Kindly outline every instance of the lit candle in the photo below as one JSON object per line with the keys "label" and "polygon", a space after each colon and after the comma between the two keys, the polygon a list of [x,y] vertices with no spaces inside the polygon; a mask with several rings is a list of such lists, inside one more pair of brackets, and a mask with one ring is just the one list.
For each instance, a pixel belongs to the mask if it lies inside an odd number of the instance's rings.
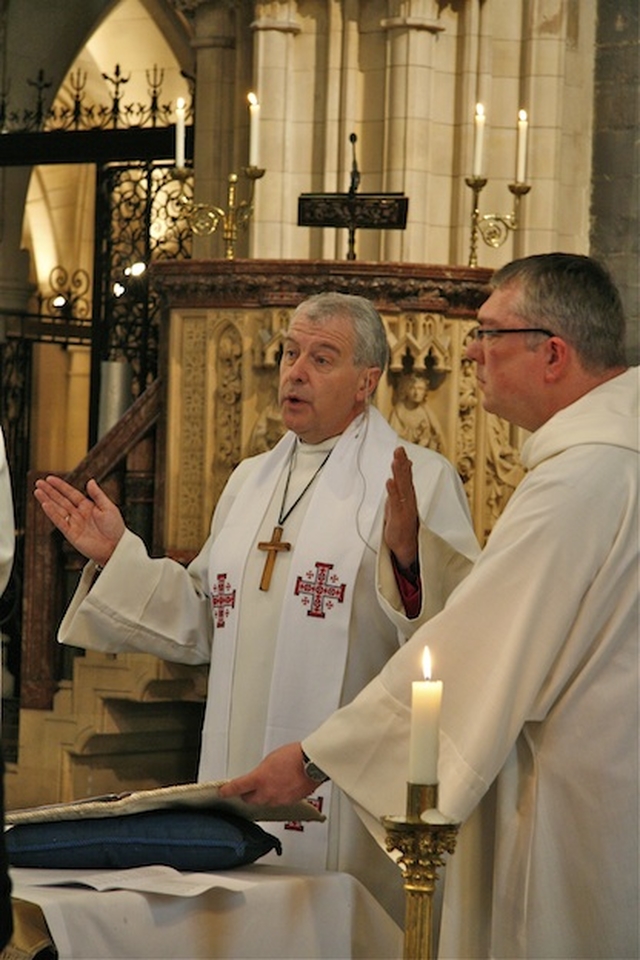
{"label": "lit candle", "polygon": [[518,115],[517,134],[516,173],[516,183],[526,183],[526,158],[527,136],[528,122],[526,110],[520,110]]}
{"label": "lit candle", "polygon": [[483,104],[477,102],[475,116],[475,135],[473,165],[473,176],[478,177],[482,176],[483,164],[483,142],[484,136],[485,116]]}
{"label": "lit candle", "polygon": [[179,97],[176,102],[176,132],[175,155],[175,164],[178,169],[185,167],[185,100]]}
{"label": "lit candle", "polygon": [[258,167],[259,143],[259,126],[260,106],[257,97],[254,93],[249,93],[248,97],[250,116],[250,133],[249,156],[249,167]]}
{"label": "lit candle", "polygon": [[423,669],[424,681],[413,681],[412,686],[412,705],[410,739],[410,758],[409,781],[416,784],[434,784],[438,782],[437,773],[439,746],[439,723],[443,685],[442,681],[431,681],[431,661],[429,648],[425,647],[423,657]]}

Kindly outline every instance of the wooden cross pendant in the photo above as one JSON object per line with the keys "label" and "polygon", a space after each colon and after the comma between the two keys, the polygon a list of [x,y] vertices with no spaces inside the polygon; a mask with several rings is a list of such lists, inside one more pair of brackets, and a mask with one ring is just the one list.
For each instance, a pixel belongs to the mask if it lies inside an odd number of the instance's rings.
{"label": "wooden cross pendant", "polygon": [[258,542],[258,549],[267,551],[268,555],[266,559],[260,583],[260,590],[265,591],[269,590],[270,584],[277,555],[279,551],[289,551],[291,548],[291,544],[281,540],[283,532],[283,528],[279,526],[274,527],[271,542]]}

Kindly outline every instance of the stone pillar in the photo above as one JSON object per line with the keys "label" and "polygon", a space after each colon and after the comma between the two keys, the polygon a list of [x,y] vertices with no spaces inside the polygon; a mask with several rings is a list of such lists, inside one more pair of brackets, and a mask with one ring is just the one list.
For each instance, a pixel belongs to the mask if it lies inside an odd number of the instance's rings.
{"label": "stone pillar", "polygon": [[[80,462],[87,452],[87,439],[89,435],[89,412],[87,402],[89,391],[91,367],[91,356],[89,347],[77,345],[69,345],[64,352],[67,358],[66,403],[65,430],[59,440],[63,446],[60,451],[61,459],[65,469],[71,469]],[[129,394],[129,405],[131,400]]]}
{"label": "stone pillar", "polygon": [[590,245],[593,255],[605,260],[620,288],[628,322],[627,338],[629,363],[640,364],[640,272],[638,262],[639,211],[638,194],[638,158],[640,84],[638,80],[639,42],[638,0],[598,0],[598,21],[596,41],[595,88],[595,116],[593,150]]}
{"label": "stone pillar", "polygon": [[[194,14],[195,37],[193,41],[196,57],[197,92],[195,102],[194,197],[196,201],[214,205],[226,209],[228,175],[233,172],[235,135],[236,71],[236,32],[234,4],[231,0],[200,0]],[[203,237],[194,236],[193,255],[197,258],[223,257],[222,229],[220,224],[216,233]]]}
{"label": "stone pillar", "polygon": [[265,177],[257,184],[255,206],[257,216],[252,225],[251,253],[253,257],[284,258],[291,257],[294,252],[290,247],[294,241],[290,225],[284,222],[288,209],[297,212],[297,193],[292,196],[296,189],[291,173],[297,166],[290,154],[295,148],[291,89],[296,77],[294,69],[294,44],[301,28],[296,16],[297,5],[295,0],[275,0],[275,2],[255,3],[256,16],[252,26],[254,33],[254,87],[261,104],[260,133],[260,165],[266,169]]}
{"label": "stone pillar", "polygon": [[20,240],[24,207],[24,200],[31,168],[6,168],[0,171],[0,339],[4,336],[5,324],[2,314],[12,311],[23,313],[27,307],[28,300],[33,291],[33,286],[29,281],[29,253],[20,247]]}
{"label": "stone pillar", "polygon": [[[385,191],[404,191],[410,198],[410,215],[413,226],[410,249],[407,235],[401,231],[386,231],[383,235],[382,259],[389,261],[422,261],[427,248],[426,231],[430,228],[428,212],[427,175],[434,152],[429,141],[429,132],[438,129],[431,119],[432,101],[431,93],[433,49],[435,38],[444,29],[436,18],[436,4],[429,0],[413,0],[405,5],[406,13],[386,18],[382,24],[387,33],[387,59],[388,93],[385,118],[386,174]],[[443,189],[449,192],[450,186],[443,182]],[[430,184],[437,182],[436,177],[429,177]]]}
{"label": "stone pillar", "polygon": [[469,0],[460,15],[460,69],[457,80],[460,90],[455,111],[454,154],[452,163],[453,191],[451,226],[451,263],[468,264],[470,255],[472,195],[464,180],[471,175],[473,165],[475,104],[485,95],[487,39],[481,34],[482,20],[479,0]]}

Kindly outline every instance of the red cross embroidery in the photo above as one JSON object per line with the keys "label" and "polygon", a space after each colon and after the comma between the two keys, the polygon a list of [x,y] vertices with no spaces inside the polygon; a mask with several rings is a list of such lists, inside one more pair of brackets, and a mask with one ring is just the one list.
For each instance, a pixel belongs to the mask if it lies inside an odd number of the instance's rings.
{"label": "red cross embroidery", "polygon": [[226,581],[227,574],[225,573],[215,575],[217,583],[213,584],[211,590],[211,600],[215,621],[215,627],[220,628],[225,627],[225,622],[235,604],[236,591],[230,589],[230,584]]}
{"label": "red cross embroidery", "polygon": [[[307,797],[305,801],[313,806],[321,813],[324,805],[324,796],[317,796],[315,797]],[[284,830],[288,830],[298,832],[304,832],[304,824],[300,821],[288,821],[284,823]]]}
{"label": "red cross embroidery", "polygon": [[325,601],[327,610],[331,610],[336,603],[343,603],[346,588],[346,584],[340,584],[338,576],[330,573],[334,565],[328,563],[316,562],[316,568],[315,579],[310,579],[314,576],[312,571],[307,572],[308,581],[301,576],[297,577],[294,595],[301,595],[306,594],[301,601],[308,607],[307,615],[312,617],[325,618]]}

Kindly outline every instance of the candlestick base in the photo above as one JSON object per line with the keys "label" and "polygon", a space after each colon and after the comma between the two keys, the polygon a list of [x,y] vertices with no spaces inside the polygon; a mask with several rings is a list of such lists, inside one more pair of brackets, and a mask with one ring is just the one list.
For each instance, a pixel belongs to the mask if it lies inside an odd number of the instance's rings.
{"label": "candlestick base", "polygon": [[427,785],[407,783],[407,812],[405,817],[388,816],[381,819],[386,832],[386,847],[389,852],[397,850],[400,854],[397,862],[404,875],[405,909],[404,960],[431,960],[435,956],[433,941],[433,900],[439,869],[445,863],[444,854],[453,854],[460,824],[446,818],[437,810],[438,794],[438,784]]}

